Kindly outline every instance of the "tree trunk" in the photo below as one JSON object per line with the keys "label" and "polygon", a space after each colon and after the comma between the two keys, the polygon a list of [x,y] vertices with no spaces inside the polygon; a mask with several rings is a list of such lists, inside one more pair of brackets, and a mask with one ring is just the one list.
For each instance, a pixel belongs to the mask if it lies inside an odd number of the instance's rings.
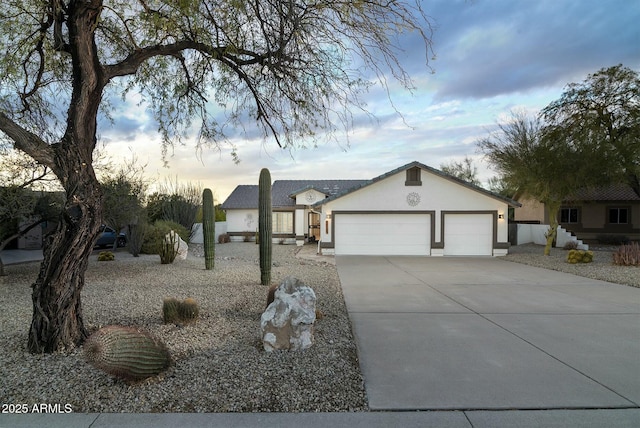
{"label": "tree trunk", "polygon": [[32,298],[33,306],[33,315],[28,342],[28,349],[34,353],[47,353],[59,351],[81,344],[87,336],[87,331],[84,325],[82,314],[81,297],[85,273],[101,221],[101,189],[91,167],[81,168],[76,177],[78,184],[74,189],[68,189],[65,209],[54,232],[45,238],[44,257],[38,277],[33,286]]}
{"label": "tree trunk", "polygon": [[550,224],[550,228],[546,235],[546,244],[544,250],[544,255],[549,256],[554,242],[556,238],[558,225],[558,214],[560,207],[561,203],[554,201],[552,202],[547,202],[546,205]]}

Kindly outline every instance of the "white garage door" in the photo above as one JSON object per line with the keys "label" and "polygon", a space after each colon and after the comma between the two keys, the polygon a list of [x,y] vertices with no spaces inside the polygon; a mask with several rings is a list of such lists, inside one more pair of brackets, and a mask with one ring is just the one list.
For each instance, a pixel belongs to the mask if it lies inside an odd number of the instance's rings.
{"label": "white garage door", "polygon": [[444,255],[492,255],[493,239],[493,215],[489,214],[447,214],[444,220]]}
{"label": "white garage door", "polygon": [[335,253],[345,255],[349,254],[356,255],[430,255],[430,215],[426,214],[338,214],[334,216],[335,226]]}

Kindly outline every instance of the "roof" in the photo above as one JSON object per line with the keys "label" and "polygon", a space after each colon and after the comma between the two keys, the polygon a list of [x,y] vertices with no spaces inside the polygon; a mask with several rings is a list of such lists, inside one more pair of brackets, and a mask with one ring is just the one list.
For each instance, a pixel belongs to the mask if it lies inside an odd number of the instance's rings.
{"label": "roof", "polygon": [[640,197],[635,192],[629,184],[614,184],[614,185],[592,188],[587,188],[579,190],[571,197],[566,199],[572,201],[640,201]]}
{"label": "roof", "polygon": [[[291,207],[295,207],[295,195],[311,189],[316,190],[328,196],[332,196],[344,192],[349,189],[359,186],[369,180],[275,180],[272,185],[272,205],[274,208]],[[222,205],[222,209],[258,209],[258,185],[238,185]]]}
{"label": "roof", "polygon": [[514,200],[490,191],[431,167],[416,161],[415,161],[395,169],[365,182],[358,187],[352,188],[323,200],[315,203],[316,206],[326,203],[339,198],[382,180],[403,171],[416,167],[423,169],[440,177],[473,190],[504,202],[511,206],[520,207],[520,203]]}

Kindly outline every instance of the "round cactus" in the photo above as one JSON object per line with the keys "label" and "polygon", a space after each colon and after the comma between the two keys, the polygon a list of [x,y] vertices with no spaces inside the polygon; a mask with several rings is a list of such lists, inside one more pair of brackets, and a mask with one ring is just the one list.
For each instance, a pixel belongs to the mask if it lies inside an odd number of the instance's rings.
{"label": "round cactus", "polygon": [[168,298],[163,300],[163,319],[165,324],[171,323],[175,323],[179,317],[178,312],[178,308],[180,303],[177,299],[173,298]]}
{"label": "round cactus", "polygon": [[191,298],[188,298],[178,304],[178,316],[181,322],[190,323],[194,322],[198,319],[199,313],[199,309],[197,301]]}
{"label": "round cactus", "polygon": [[157,375],[167,369],[171,363],[169,352],[162,342],[148,333],[132,327],[114,326],[108,326],[99,330],[88,338],[84,346],[85,358],[94,366],[113,376],[129,381],[138,381]]}

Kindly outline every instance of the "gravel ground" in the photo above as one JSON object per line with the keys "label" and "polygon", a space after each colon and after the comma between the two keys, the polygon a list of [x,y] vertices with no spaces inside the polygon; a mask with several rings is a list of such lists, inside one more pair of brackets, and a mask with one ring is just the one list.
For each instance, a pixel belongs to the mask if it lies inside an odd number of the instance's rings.
{"label": "gravel ground", "polygon": [[548,269],[569,273],[580,276],[638,287],[640,287],[640,268],[636,266],[618,266],[613,264],[612,254],[619,247],[607,246],[593,246],[589,248],[595,253],[592,263],[571,264],[566,262],[567,250],[553,247],[549,256],[543,256],[544,246],[532,244],[524,244],[510,247],[509,254],[503,259],[511,261]]}
{"label": "gravel ground", "polygon": [[[97,262],[97,253],[91,257],[82,298],[85,322],[91,331],[110,324],[139,326],[160,337],[167,345],[174,360],[172,368],[163,375],[132,385],[114,379],[89,365],[79,349],[53,355],[31,355],[25,348],[31,317],[30,285],[37,274],[39,263],[7,266],[8,276],[0,278],[0,343],[0,397],[3,403],[35,405],[41,403],[71,404],[74,412],[302,412],[367,410],[367,401],[350,324],[335,266],[327,263],[295,258],[296,247],[274,245],[272,279],[277,282],[289,275],[297,277],[313,288],[317,296],[317,307],[325,316],[315,324],[315,345],[305,351],[265,353],[259,335],[260,316],[265,307],[267,288],[259,284],[258,245],[247,243],[233,243],[216,246],[216,265],[214,271],[205,271],[201,248],[196,246],[187,260],[161,266],[158,255],[134,258],[125,252],[117,252],[115,262]],[[183,327],[163,324],[161,306],[165,297],[194,298],[200,303],[200,318],[197,324]]]}

